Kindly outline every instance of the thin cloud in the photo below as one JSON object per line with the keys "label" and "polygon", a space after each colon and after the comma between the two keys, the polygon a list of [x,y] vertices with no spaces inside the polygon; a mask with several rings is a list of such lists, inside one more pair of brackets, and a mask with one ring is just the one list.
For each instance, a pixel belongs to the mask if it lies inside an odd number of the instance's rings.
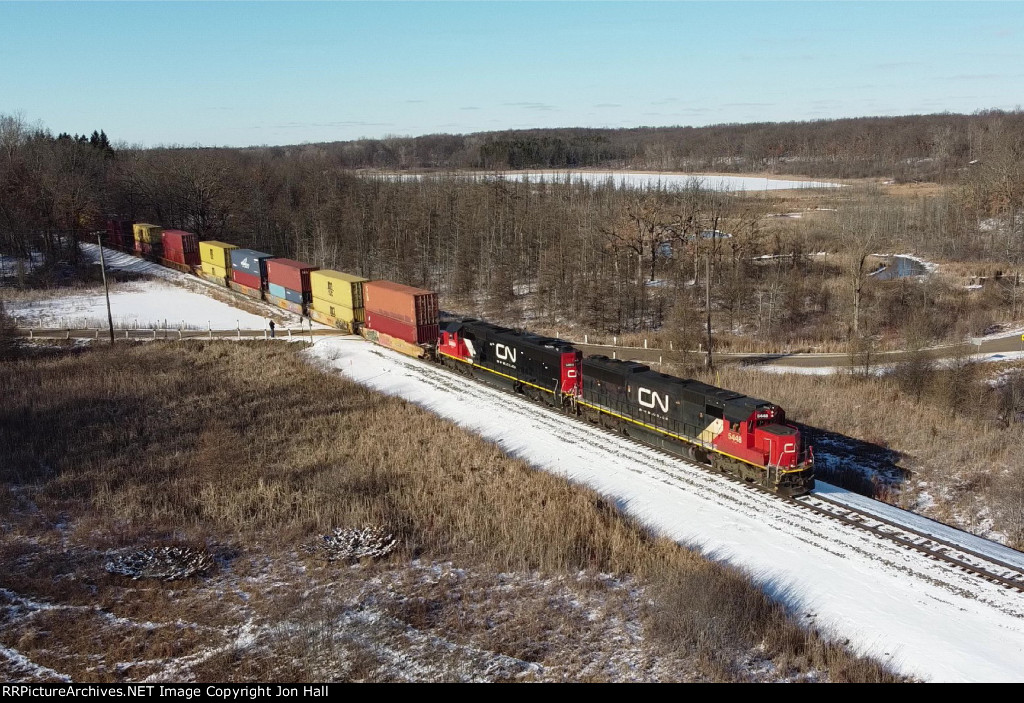
{"label": "thin cloud", "polygon": [[510,103],[503,103],[504,106],[515,107],[520,107],[525,109],[543,111],[550,111],[556,109],[554,106],[544,103],[536,102],[514,102]]}

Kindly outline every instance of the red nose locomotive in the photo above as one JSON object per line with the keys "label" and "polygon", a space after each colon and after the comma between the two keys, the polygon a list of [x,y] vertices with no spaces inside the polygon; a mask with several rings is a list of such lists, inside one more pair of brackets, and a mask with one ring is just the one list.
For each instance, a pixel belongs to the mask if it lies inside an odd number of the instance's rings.
{"label": "red nose locomotive", "polygon": [[583,394],[578,403],[580,413],[592,421],[640,439],[646,443],[704,463],[710,463],[715,469],[788,496],[799,495],[810,491],[814,485],[812,456],[809,449],[803,449],[799,430],[785,421],[784,411],[774,404],[699,382],[658,373],[639,363],[592,356],[583,360]]}
{"label": "red nose locomotive", "polygon": [[722,472],[788,496],[805,494],[814,487],[812,452],[803,446],[798,428],[786,423],[784,411],[774,404],[699,382],[654,372],[646,365],[599,356],[582,357],[582,353],[566,341],[520,332],[474,319],[443,323],[436,350],[438,360],[460,372],[562,408],[651,445],[706,464]]}

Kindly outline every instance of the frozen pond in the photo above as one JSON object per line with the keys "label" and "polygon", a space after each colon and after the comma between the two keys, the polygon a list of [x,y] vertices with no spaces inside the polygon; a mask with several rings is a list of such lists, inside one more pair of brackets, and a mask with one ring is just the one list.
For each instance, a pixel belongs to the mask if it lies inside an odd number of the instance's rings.
{"label": "frozen pond", "polygon": [[882,268],[870,274],[877,280],[884,281],[889,281],[907,277],[923,276],[928,273],[926,267],[918,260],[904,256],[897,255],[889,257],[889,263]]}
{"label": "frozen pond", "polygon": [[722,191],[765,191],[814,188],[840,188],[841,184],[817,181],[804,181],[748,176],[736,176],[671,172],[592,171],[539,170],[535,171],[475,172],[464,171],[411,174],[376,174],[384,178],[404,180],[414,180],[424,178],[461,178],[487,180],[503,178],[516,181],[556,183],[585,183],[591,185],[611,185],[618,188],[681,190],[699,185],[703,189]]}

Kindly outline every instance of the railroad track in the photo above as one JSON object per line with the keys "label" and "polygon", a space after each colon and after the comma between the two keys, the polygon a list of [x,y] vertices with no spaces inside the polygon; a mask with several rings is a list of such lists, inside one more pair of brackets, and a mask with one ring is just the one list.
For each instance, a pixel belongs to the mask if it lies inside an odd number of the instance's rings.
{"label": "railroad track", "polygon": [[[794,498],[786,498],[767,489],[717,471],[708,466],[687,459],[673,452],[647,444],[641,440],[591,422],[583,418],[566,414],[562,416],[609,436],[625,440],[647,450],[700,469],[704,472],[754,492],[764,494],[799,509],[868,533],[875,537],[895,544],[901,548],[918,552],[935,561],[947,564],[961,571],[1019,592],[1024,592],[1024,572],[1018,567],[891,520],[845,505],[819,494],[811,494]],[[415,369],[424,380],[435,385],[449,385],[445,380],[429,378],[422,367],[434,365],[410,359],[405,361],[408,368]],[[509,394],[558,413],[557,409],[524,396],[489,384],[483,384],[488,388]],[[454,379],[471,377],[448,371],[444,375]]]}
{"label": "railroad track", "polygon": [[932,559],[946,563],[990,581],[1024,593],[1024,572],[1019,568],[989,556],[983,555],[937,537],[873,514],[855,509],[823,496],[813,494],[787,499],[792,504],[865,531],[898,544],[902,547],[922,553]]}

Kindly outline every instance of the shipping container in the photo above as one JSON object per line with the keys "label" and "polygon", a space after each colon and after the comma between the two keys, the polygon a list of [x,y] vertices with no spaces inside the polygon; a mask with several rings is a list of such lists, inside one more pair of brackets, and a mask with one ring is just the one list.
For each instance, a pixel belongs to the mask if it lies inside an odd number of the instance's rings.
{"label": "shipping container", "polygon": [[361,326],[358,331],[361,336],[375,344],[387,347],[404,354],[419,358],[424,358],[428,355],[426,349],[393,336],[373,330],[365,326]]}
{"label": "shipping container", "polygon": [[106,231],[107,235],[105,243],[118,247],[124,247],[129,246],[134,242],[133,225],[129,220],[117,217],[111,217],[106,220]]}
{"label": "shipping container", "polygon": [[347,322],[364,322],[364,308],[359,308],[353,309],[337,303],[313,297],[310,304],[310,308],[317,311],[321,314]]}
{"label": "shipping container", "polygon": [[197,272],[198,277],[221,286],[228,287],[229,281],[226,277],[217,276],[207,272],[200,268]]}
{"label": "shipping container", "polygon": [[291,302],[282,297],[278,297],[268,293],[265,297],[265,300],[269,303],[299,315],[304,315],[305,313],[303,305]]}
{"label": "shipping container", "polygon": [[259,289],[262,287],[262,282],[259,276],[243,272],[237,269],[231,269],[231,279],[248,288]]}
{"label": "shipping container", "polygon": [[346,308],[337,310],[340,313],[350,315],[346,318],[336,317],[320,311],[311,305],[307,307],[307,314],[312,319],[323,324],[352,333],[356,331],[357,322],[351,318],[351,310]]}
{"label": "shipping container", "polygon": [[194,233],[173,229],[162,232],[162,244],[166,250],[174,250],[189,253],[198,253],[199,247],[198,236]]}
{"label": "shipping container", "polygon": [[153,244],[142,241],[137,243],[138,244],[138,248],[141,254],[148,257],[158,257],[162,256],[162,248],[160,244]]}
{"label": "shipping container", "polygon": [[188,252],[177,249],[170,248],[165,246],[163,250],[163,258],[185,266],[195,267],[200,266],[200,262],[198,249],[194,251]]}
{"label": "shipping container", "polygon": [[436,293],[388,281],[381,280],[363,283],[363,304],[367,314],[371,311],[412,326],[438,326],[438,306]]}
{"label": "shipping container", "polygon": [[413,344],[435,344],[438,338],[439,326],[437,322],[421,325],[411,325],[399,320],[365,309],[365,323],[366,327]]}
{"label": "shipping container", "polygon": [[348,308],[362,308],[362,284],[368,280],[361,277],[332,270],[318,270],[310,274],[311,297],[325,301],[330,301]]}
{"label": "shipping container", "polygon": [[266,261],[267,277],[268,283],[273,283],[283,288],[304,293],[310,293],[310,272],[317,270],[317,267],[301,262],[289,259],[274,258]]}
{"label": "shipping container", "polygon": [[268,283],[266,288],[269,293],[274,296],[281,299],[286,299],[285,294],[286,289],[282,286],[272,283]]}
{"label": "shipping container", "polygon": [[149,244],[159,244],[161,240],[162,227],[146,223],[137,223],[133,225],[133,233],[135,241],[143,242]]}
{"label": "shipping container", "polygon": [[274,255],[249,249],[235,249],[230,252],[231,268],[244,273],[258,276],[262,282],[266,282],[266,261],[274,258]]}
{"label": "shipping container", "polygon": [[263,298],[262,290],[249,287],[232,280],[233,281],[229,281],[229,287],[237,292],[242,293],[242,294],[255,299],[262,300]]}
{"label": "shipping container", "polygon": [[306,296],[309,294],[304,294],[300,292],[291,290],[289,289],[285,289],[285,299],[290,302],[302,304],[302,303],[306,302]]}
{"label": "shipping container", "polygon": [[227,279],[228,275],[228,271],[225,268],[203,261],[201,265],[202,271],[207,274],[222,279]]}
{"label": "shipping container", "polygon": [[230,251],[239,248],[235,245],[210,240],[200,242],[200,257],[202,262],[211,264],[223,269],[227,269],[231,268],[230,255]]}

